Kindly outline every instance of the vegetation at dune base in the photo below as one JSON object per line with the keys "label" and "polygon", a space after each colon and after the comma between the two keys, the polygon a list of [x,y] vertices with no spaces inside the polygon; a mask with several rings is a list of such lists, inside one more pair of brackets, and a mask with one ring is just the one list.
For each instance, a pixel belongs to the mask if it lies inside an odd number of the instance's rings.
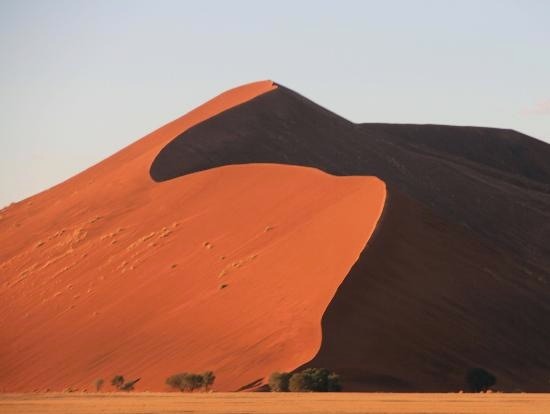
{"label": "vegetation at dune base", "polygon": [[285,372],[275,372],[270,375],[268,383],[271,391],[276,392],[289,392],[289,381],[292,374]]}
{"label": "vegetation at dune base", "polygon": [[121,375],[115,375],[111,381],[111,385],[118,389],[120,389],[124,383],[124,377]]}
{"label": "vegetation at dune base", "polygon": [[481,392],[485,392],[491,388],[492,386],[496,384],[496,377],[492,374],[486,370],[482,368],[473,368],[468,371],[466,375],[466,381],[469,391],[477,393]]}
{"label": "vegetation at dune base", "polygon": [[216,378],[213,371],[207,371],[201,374],[191,373],[186,372],[175,374],[171,376],[166,379],[166,384],[172,388],[178,390],[182,392],[187,391],[193,392],[195,390],[200,389],[204,389],[205,392],[212,386]]}
{"label": "vegetation at dune base", "polygon": [[130,381],[126,382],[125,384],[120,387],[120,390],[125,391],[133,391],[134,389],[134,385],[138,382],[139,382],[141,378],[137,378],[137,379]]}
{"label": "vegetation at dune base", "polygon": [[124,376],[120,375],[115,375],[111,381],[111,385],[118,389],[118,390],[125,391],[130,392],[128,391],[133,391],[134,389],[135,384],[140,381],[141,377],[131,381],[125,382]]}
{"label": "vegetation at dune base", "polygon": [[339,377],[338,375],[323,368],[308,368],[292,374],[284,372],[274,372],[269,379],[269,386],[271,391],[278,392],[337,392],[342,390]]}
{"label": "vegetation at dune base", "polygon": [[103,378],[98,378],[94,383],[96,391],[99,392],[101,389],[104,383],[104,382]]}

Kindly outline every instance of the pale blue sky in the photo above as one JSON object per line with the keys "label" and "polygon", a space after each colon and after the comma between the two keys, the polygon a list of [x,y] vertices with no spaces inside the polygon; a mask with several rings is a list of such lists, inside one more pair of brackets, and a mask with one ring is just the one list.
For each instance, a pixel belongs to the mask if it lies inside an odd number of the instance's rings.
{"label": "pale blue sky", "polygon": [[0,1],[0,206],[16,201],[62,181],[226,89],[255,80],[272,79],[357,122],[437,123],[512,128],[550,142],[550,1],[323,1],[62,1]]}

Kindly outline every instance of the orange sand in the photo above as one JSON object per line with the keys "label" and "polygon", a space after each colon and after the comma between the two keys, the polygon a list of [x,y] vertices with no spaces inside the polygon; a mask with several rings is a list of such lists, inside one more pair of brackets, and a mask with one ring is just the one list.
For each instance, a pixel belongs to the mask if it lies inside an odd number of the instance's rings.
{"label": "orange sand", "polygon": [[162,147],[184,130],[224,110],[277,87],[267,80],[231,90],[158,130],[88,170],[59,185],[0,211],[0,391],[60,390],[66,387],[89,388],[96,377],[110,378],[118,372],[130,378],[143,377],[137,389],[163,390],[166,376],[181,371],[214,370],[217,376],[215,390],[233,390],[262,378],[275,370],[290,370],[312,359],[321,343],[321,318],[334,294],[371,236],[385,203],[385,186],[379,179],[367,177],[334,177],[309,168],[259,164],[224,167],[182,177],[163,183],[154,183],[149,176],[149,166]]}
{"label": "orange sand", "polygon": [[146,413],[165,414],[183,413],[210,414],[245,413],[250,414],[363,414],[367,413],[404,414],[538,414],[550,412],[550,394],[532,394],[526,393],[504,394],[458,394],[454,393],[436,394],[360,393],[179,393],[85,394],[78,393],[68,394],[50,394],[8,394],[0,395],[0,411],[12,414],[66,414],[90,414],[103,413],[140,414]]}

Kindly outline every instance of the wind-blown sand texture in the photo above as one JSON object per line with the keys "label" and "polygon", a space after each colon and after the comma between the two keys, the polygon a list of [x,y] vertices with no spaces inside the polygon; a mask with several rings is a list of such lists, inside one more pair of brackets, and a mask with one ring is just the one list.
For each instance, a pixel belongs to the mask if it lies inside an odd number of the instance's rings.
{"label": "wind-blown sand texture", "polygon": [[248,393],[180,394],[138,393],[129,395],[113,394],[14,394],[0,395],[0,411],[15,414],[59,414],[69,412],[73,414],[117,413],[132,414],[157,413],[184,413],[233,414],[245,412],[251,414],[334,414],[458,414],[538,414],[550,412],[550,394],[439,394],[353,393]]}
{"label": "wind-blown sand texture", "polygon": [[0,390],[17,391],[90,387],[94,379],[121,373],[131,378],[142,377],[138,390],[165,390],[164,379],[175,372],[215,370],[217,390],[254,389],[274,370],[292,370],[305,366],[323,366],[340,373],[345,390],[396,391],[456,391],[463,388],[466,370],[481,366],[496,374],[498,390],[548,391],[550,366],[550,246],[550,146],[514,131],[484,128],[423,125],[353,124],[280,85],[265,80],[231,90],[60,185],[0,211]]}
{"label": "wind-blown sand texture", "polygon": [[[141,377],[140,389],[163,390],[165,377],[184,370],[201,371],[208,369],[216,371],[216,389],[233,390],[262,379],[277,369],[292,370],[313,358],[321,344],[321,318],[335,292],[365,246],[381,214],[385,199],[385,186],[379,179],[366,177],[334,177],[310,168],[275,165],[229,166],[157,184],[149,178],[149,168],[156,146],[175,137],[170,125],[63,184],[5,210],[2,214],[1,248],[3,252],[0,325],[2,331],[0,389],[27,391],[38,389],[90,388],[95,378],[110,378],[118,372],[132,378]],[[223,95],[196,112],[209,115],[221,107],[227,107],[271,84],[251,85]],[[192,122],[183,118],[174,122],[188,128]]]}

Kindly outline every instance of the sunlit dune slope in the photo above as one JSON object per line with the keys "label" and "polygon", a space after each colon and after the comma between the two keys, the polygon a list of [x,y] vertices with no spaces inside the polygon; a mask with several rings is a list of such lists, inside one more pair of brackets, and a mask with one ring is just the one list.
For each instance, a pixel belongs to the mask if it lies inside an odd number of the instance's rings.
{"label": "sunlit dune slope", "polygon": [[321,318],[333,295],[359,256],[373,232],[385,202],[385,184],[374,177],[335,177],[311,168],[261,164],[223,167],[156,184],[149,176],[149,167],[159,150],[180,132],[211,116],[274,88],[272,82],[260,82],[230,91],[155,132],[81,174],[45,192],[2,210],[0,221],[0,391],[60,390],[66,387],[90,389],[94,380],[120,373],[129,378],[142,377],[138,389],[165,390],[164,378],[177,372],[215,370],[217,390],[234,390],[263,378],[275,370],[292,370],[314,357],[321,344]]}

